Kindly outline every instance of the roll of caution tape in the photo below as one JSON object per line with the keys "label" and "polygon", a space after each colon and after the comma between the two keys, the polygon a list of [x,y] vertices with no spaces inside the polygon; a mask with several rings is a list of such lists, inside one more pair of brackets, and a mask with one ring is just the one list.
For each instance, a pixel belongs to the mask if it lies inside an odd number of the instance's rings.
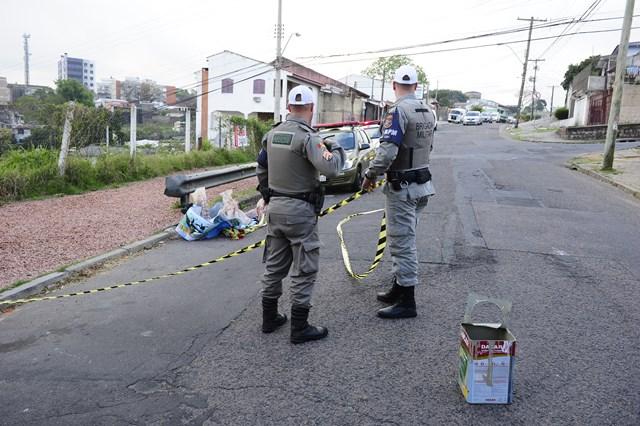
{"label": "roll of caution tape", "polygon": [[337,226],[337,232],[340,244],[343,262],[348,273],[351,277],[357,280],[361,280],[367,277],[378,265],[382,259],[386,245],[386,217],[384,213],[383,214],[380,228],[375,256],[372,263],[366,272],[360,273],[354,273],[345,241],[342,229],[342,225],[346,223],[355,217],[373,214],[380,212],[384,212],[384,208],[370,211],[351,214],[339,222]]}
{"label": "roll of caution tape", "polygon": [[[209,261],[174,272],[160,275],[141,280],[133,281],[100,288],[59,295],[37,297],[20,299],[4,300],[0,300],[0,308],[4,305],[13,305],[24,304],[32,302],[52,300],[72,297],[99,293],[111,290],[149,283],[165,278],[182,275],[226,260],[252,251],[265,245],[266,239],[262,240],[225,255]],[[361,190],[344,199],[322,211],[318,216],[322,217],[334,212],[338,209],[362,197],[367,191]],[[377,186],[383,185],[384,179],[377,184]],[[262,226],[257,226],[253,231]]]}

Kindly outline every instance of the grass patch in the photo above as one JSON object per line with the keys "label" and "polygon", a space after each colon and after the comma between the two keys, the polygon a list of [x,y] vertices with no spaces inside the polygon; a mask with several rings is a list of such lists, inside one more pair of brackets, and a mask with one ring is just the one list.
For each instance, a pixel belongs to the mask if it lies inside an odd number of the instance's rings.
{"label": "grass patch", "polygon": [[9,290],[17,287],[24,284],[28,283],[31,280],[26,280],[22,279],[17,281],[16,281],[7,286],[0,290],[0,292]]}
{"label": "grass patch", "polygon": [[582,164],[597,163],[601,162],[601,158],[599,159],[595,156],[581,156],[575,158],[571,160],[571,163],[576,164]]}
{"label": "grass patch", "polygon": [[57,170],[58,151],[45,149],[11,151],[0,157],[0,202],[6,202],[62,194],[71,195],[148,179],[173,173],[178,171],[243,163],[253,161],[254,157],[248,150],[239,150],[212,149],[205,151],[195,151],[188,153],[141,155],[132,160],[127,153],[105,154],[93,159],[69,156],[64,176],[59,176]]}
{"label": "grass patch", "polygon": [[522,130],[519,128],[514,128],[508,131],[508,132],[511,137],[512,138],[519,141],[525,141],[525,140],[522,134]]}
{"label": "grass patch", "polygon": [[602,168],[598,169],[598,171],[603,174],[610,175],[619,175],[623,173],[623,172],[619,170],[614,168],[610,169],[603,169]]}

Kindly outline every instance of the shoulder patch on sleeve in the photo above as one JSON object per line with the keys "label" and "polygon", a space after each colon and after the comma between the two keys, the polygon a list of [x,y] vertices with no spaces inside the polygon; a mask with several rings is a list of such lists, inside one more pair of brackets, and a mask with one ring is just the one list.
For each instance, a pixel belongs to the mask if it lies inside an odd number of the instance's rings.
{"label": "shoulder patch on sleeve", "polygon": [[385,117],[384,121],[383,122],[383,128],[386,129],[391,127],[393,123],[393,115],[392,113],[388,113]]}
{"label": "shoulder patch on sleeve", "polygon": [[400,123],[399,110],[395,109],[387,115],[384,120],[382,132],[382,135],[380,139],[381,142],[390,142],[399,145],[401,144],[404,136]]}

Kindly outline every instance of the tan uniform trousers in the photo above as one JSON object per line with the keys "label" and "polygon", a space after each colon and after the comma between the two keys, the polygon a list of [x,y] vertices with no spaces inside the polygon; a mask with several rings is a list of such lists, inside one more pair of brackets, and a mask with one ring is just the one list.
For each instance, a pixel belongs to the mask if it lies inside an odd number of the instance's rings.
{"label": "tan uniform trousers", "polygon": [[319,251],[321,244],[319,240],[317,228],[317,217],[269,213],[266,243],[263,260],[265,264],[265,272],[262,279],[263,291],[263,298],[278,299],[282,294],[282,281],[291,270],[291,303],[310,307],[313,288],[319,267]]}

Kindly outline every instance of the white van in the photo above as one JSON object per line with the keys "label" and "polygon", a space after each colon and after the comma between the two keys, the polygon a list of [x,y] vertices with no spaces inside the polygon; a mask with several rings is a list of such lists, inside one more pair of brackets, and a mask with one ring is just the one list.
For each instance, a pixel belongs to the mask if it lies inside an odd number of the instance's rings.
{"label": "white van", "polygon": [[458,108],[454,108],[450,110],[447,121],[451,123],[461,123],[466,112],[466,110],[464,109]]}

